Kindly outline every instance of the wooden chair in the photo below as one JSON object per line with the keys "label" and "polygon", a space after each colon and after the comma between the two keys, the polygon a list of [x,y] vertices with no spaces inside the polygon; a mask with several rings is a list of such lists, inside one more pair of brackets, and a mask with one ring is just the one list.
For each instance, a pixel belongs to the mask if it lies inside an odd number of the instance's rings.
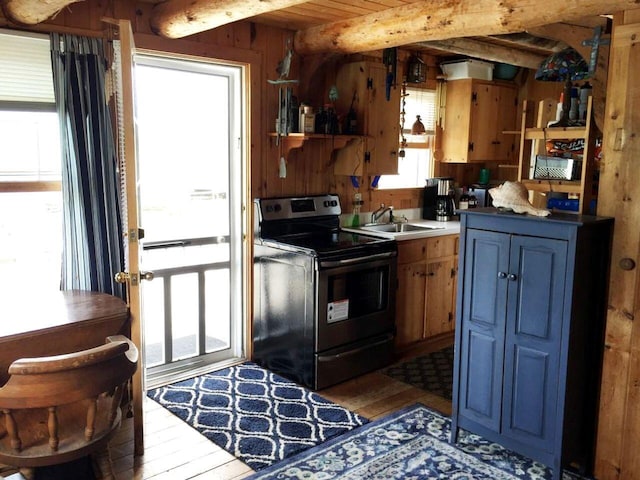
{"label": "wooden chair", "polygon": [[120,403],[126,384],[137,368],[138,351],[134,344],[124,336],[110,336],[104,345],[79,352],[48,357],[26,358],[14,361],[9,368],[10,379],[0,389],[0,411],[4,417],[4,422],[0,422],[0,463],[17,467],[25,478],[34,479],[34,467],[53,465],[67,462],[90,455],[97,478],[114,479],[107,443],[121,422]]}

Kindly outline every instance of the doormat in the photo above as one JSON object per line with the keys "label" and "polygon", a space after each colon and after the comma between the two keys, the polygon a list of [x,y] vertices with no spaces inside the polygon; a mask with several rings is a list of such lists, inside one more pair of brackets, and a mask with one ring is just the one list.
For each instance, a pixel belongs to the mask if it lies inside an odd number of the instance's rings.
{"label": "doormat", "polygon": [[[544,480],[552,478],[552,471],[546,466],[504,448],[477,435],[460,430],[458,441],[455,445],[449,443],[450,419],[435,412],[419,403],[384,418],[379,419],[316,447],[307,450],[292,458],[249,476],[246,480],[302,479],[343,480],[391,480],[395,479],[428,480],[446,479],[475,480]],[[574,480],[583,478],[564,470],[562,480]]]}
{"label": "doormat", "polygon": [[453,370],[454,347],[450,346],[442,350],[432,352],[426,355],[420,356],[399,364],[392,365],[381,372],[395,379],[450,400],[452,399]]}
{"label": "doormat", "polygon": [[147,395],[197,430],[217,445],[223,448],[255,470],[259,470],[366,423],[368,420],[328,400],[313,392],[250,362],[246,363],[148,391]]}

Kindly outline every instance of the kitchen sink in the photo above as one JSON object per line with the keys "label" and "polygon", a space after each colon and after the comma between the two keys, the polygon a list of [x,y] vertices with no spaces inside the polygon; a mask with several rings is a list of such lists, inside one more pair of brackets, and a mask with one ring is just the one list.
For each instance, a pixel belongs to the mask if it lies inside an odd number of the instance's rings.
{"label": "kitchen sink", "polygon": [[419,231],[423,231],[443,229],[445,227],[436,226],[418,225],[406,223],[388,223],[384,224],[378,224],[364,225],[359,228],[361,229],[371,231],[397,233]]}

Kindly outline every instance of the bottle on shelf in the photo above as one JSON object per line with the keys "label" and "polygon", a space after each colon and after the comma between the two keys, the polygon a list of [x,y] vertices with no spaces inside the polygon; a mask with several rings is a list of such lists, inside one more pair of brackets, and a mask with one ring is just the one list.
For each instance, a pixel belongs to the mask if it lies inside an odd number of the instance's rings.
{"label": "bottle on shelf", "polygon": [[469,208],[469,196],[467,192],[467,188],[463,186],[463,190],[459,201],[459,209],[461,210],[465,210]]}
{"label": "bottle on shelf", "polygon": [[468,204],[468,208],[470,209],[475,208],[478,206],[478,202],[476,197],[472,192],[469,196]]}
{"label": "bottle on shelf", "polygon": [[353,214],[351,222],[351,227],[356,227],[360,226],[360,210],[363,203],[362,198],[362,193],[354,193],[353,210]]}
{"label": "bottle on shelf", "polygon": [[578,120],[579,108],[579,92],[578,87],[574,86],[571,88],[570,101],[569,120],[575,121]]}
{"label": "bottle on shelf", "polygon": [[326,133],[327,114],[323,107],[319,107],[318,111],[315,115],[315,133],[319,133],[322,134]]}

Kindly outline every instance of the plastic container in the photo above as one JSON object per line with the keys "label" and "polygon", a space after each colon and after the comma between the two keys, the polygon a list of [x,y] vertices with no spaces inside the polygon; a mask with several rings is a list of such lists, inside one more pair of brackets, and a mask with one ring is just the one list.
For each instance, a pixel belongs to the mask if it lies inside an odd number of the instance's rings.
{"label": "plastic container", "polygon": [[548,198],[547,208],[560,210],[571,211],[575,212],[579,211],[579,199],[570,199],[552,198]]}
{"label": "plastic container", "polygon": [[440,64],[443,73],[447,76],[447,80],[452,80],[470,78],[474,78],[492,81],[494,65],[493,63],[472,59],[468,59],[460,61],[444,62]]}
{"label": "plastic container", "polygon": [[519,71],[519,67],[510,64],[500,63],[496,63],[494,67],[493,74],[494,79],[506,80],[513,80]]}

